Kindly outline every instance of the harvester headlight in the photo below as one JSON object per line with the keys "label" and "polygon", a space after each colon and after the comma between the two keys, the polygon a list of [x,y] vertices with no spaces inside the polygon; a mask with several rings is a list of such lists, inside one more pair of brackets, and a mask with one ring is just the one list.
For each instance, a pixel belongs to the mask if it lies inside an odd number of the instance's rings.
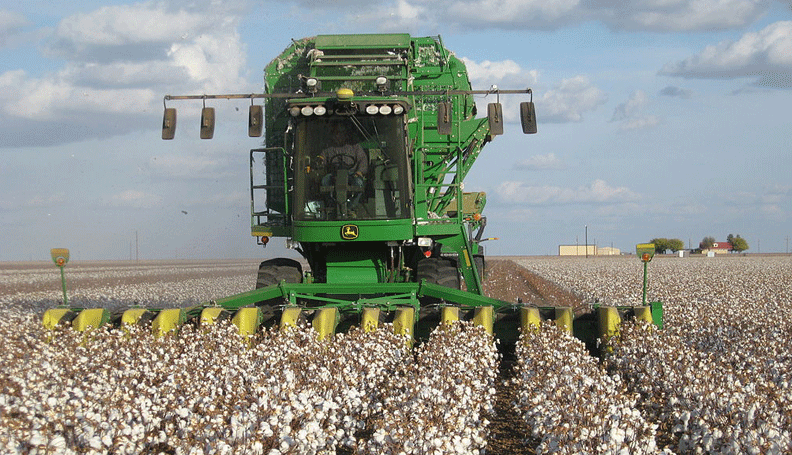
{"label": "harvester headlight", "polygon": [[379,113],[383,115],[388,115],[392,112],[392,108],[388,105],[381,105],[379,109]]}
{"label": "harvester headlight", "polygon": [[423,247],[431,247],[433,243],[433,242],[432,238],[428,237],[419,237],[417,240],[418,246]]}
{"label": "harvester headlight", "polygon": [[327,110],[325,107],[320,105],[321,106],[317,106],[313,109],[313,113],[318,116],[321,116],[326,114]]}
{"label": "harvester headlight", "polygon": [[305,83],[307,88],[310,93],[315,93],[320,89],[321,85],[318,79],[314,78],[308,78]]}
{"label": "harvester headlight", "polygon": [[367,106],[366,107],[366,113],[372,115],[379,113],[379,110],[378,106],[372,104]]}
{"label": "harvester headlight", "polygon": [[303,106],[301,110],[302,115],[307,116],[309,116],[313,114],[314,112],[314,108],[310,106]]}
{"label": "harvester headlight", "polygon": [[301,108],[297,106],[294,106],[290,108],[289,112],[292,117],[296,117],[300,115],[301,113]]}
{"label": "harvester headlight", "polygon": [[398,104],[393,106],[393,114],[399,115],[403,113],[404,111],[404,107]]}
{"label": "harvester headlight", "polygon": [[380,76],[375,79],[375,83],[378,91],[383,92],[387,91],[389,85],[389,81],[387,77],[383,76]]}

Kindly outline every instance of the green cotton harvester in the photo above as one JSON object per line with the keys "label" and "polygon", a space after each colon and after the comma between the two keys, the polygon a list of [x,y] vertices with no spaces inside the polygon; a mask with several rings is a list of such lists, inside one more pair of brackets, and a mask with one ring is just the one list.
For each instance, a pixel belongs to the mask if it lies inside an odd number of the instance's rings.
{"label": "green cotton harvester", "polygon": [[[250,150],[251,232],[263,246],[273,237],[281,237],[305,259],[273,258],[260,263],[256,289],[194,307],[162,310],[135,308],[112,316],[93,309],[97,324],[107,320],[123,323],[151,323],[155,334],[165,333],[192,319],[208,325],[220,318],[230,317],[244,335],[255,332],[260,326],[292,326],[307,319],[322,338],[355,325],[369,331],[390,322],[396,332],[420,340],[439,324],[463,319],[474,321],[506,343],[513,343],[519,332],[548,318],[589,342],[614,330],[617,319],[626,312],[660,325],[663,311],[658,303],[636,308],[598,308],[591,318],[575,321],[570,308],[541,308],[489,298],[481,293],[486,261],[482,244],[486,218],[481,214],[487,200],[484,192],[464,192],[463,182],[485,145],[503,132],[504,118],[500,102],[489,103],[486,115],[478,118],[474,95],[523,95],[519,108],[523,133],[537,133],[532,90],[472,90],[464,63],[444,47],[439,37],[412,37],[406,34],[324,35],[295,41],[265,68],[265,94],[165,96],[165,101],[203,100],[200,135],[205,139],[213,137],[215,114],[206,99],[250,99],[249,136],[265,136],[264,147]],[[174,139],[177,110],[166,107],[163,122],[163,139]],[[45,325],[50,326],[79,317],[79,308],[65,313],[45,315]]]}

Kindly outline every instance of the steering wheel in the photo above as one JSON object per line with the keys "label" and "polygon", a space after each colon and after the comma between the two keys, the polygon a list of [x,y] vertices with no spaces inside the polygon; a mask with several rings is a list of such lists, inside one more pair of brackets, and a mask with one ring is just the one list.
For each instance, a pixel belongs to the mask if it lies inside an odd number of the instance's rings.
{"label": "steering wheel", "polygon": [[[355,168],[357,164],[357,158],[353,156],[340,153],[331,158],[328,164],[328,167],[330,170],[347,169],[347,170]],[[350,160],[352,164],[347,164]]]}

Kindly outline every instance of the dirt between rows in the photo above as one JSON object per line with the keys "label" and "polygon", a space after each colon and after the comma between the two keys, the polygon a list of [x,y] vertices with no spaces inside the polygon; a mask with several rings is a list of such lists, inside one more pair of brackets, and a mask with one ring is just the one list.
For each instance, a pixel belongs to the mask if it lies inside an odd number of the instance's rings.
{"label": "dirt between rows", "polygon": [[[515,302],[520,301],[540,306],[560,306],[578,308],[583,299],[579,296],[536,274],[529,271],[510,260],[487,260],[486,278],[483,283],[484,292],[487,296],[501,300]],[[496,387],[495,415],[491,417],[490,432],[486,449],[487,455],[533,454],[540,441],[536,438],[532,437],[526,425],[513,409],[511,404],[516,398],[516,391],[508,384],[514,376],[514,359],[506,358],[501,361]]]}

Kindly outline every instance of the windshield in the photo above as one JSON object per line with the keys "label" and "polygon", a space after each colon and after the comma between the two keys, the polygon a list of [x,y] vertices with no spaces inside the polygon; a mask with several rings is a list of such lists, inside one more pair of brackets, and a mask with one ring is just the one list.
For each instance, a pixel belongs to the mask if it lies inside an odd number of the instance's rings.
{"label": "windshield", "polygon": [[294,155],[296,159],[295,178],[295,218],[299,220],[362,220],[409,218],[407,155],[405,149],[405,129],[403,116],[360,115],[353,116],[319,117],[315,116],[298,119],[294,132]]}

